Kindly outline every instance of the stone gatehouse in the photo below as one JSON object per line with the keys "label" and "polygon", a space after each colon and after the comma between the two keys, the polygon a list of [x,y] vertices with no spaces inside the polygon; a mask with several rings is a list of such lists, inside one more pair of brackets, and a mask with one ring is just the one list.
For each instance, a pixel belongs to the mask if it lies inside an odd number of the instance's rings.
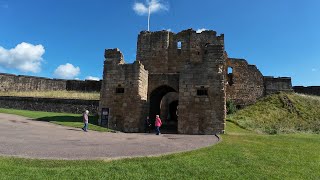
{"label": "stone gatehouse", "polygon": [[255,65],[249,65],[246,60],[229,58],[224,48],[224,34],[219,35],[214,31],[205,31],[198,33],[192,29],[188,29],[176,34],[168,31],[160,31],[156,32],[142,31],[138,37],[136,61],[132,64],[126,64],[123,56],[119,49],[105,49],[105,56],[103,77],[100,102],[100,108],[110,108],[108,127],[125,132],[142,132],[144,128],[144,119],[149,115],[152,122],[158,113],[163,121],[162,130],[175,132],[183,134],[207,134],[224,133],[226,113],[226,100],[231,100],[240,106],[251,104],[270,91],[285,90],[291,90],[291,78],[283,78],[264,77]]}

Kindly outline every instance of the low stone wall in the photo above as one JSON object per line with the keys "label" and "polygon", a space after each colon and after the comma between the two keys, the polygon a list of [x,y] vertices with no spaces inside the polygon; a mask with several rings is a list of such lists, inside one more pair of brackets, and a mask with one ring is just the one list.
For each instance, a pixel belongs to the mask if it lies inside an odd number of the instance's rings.
{"label": "low stone wall", "polygon": [[77,114],[81,114],[83,113],[86,108],[90,111],[90,114],[94,115],[98,113],[99,101],[100,100],[88,100],[68,99],[64,99],[44,98],[22,97],[1,96],[3,97],[0,97],[0,108],[18,109],[25,110],[38,111],[57,112],[72,113]]}
{"label": "low stone wall", "polygon": [[282,91],[283,92],[291,92],[293,91],[292,88],[291,78],[289,77],[278,77],[276,78],[272,76],[264,76],[264,78],[265,94],[267,95],[275,93]]}
{"label": "low stone wall", "polygon": [[320,86],[310,86],[306,87],[302,86],[294,86],[293,88],[294,92],[303,94],[314,95],[320,96]]}
{"label": "low stone wall", "polygon": [[58,79],[52,79],[40,77],[31,76],[27,76],[10,74],[0,73],[0,91],[57,91],[66,90],[66,80]]}
{"label": "low stone wall", "polygon": [[66,90],[69,91],[75,91],[88,92],[92,92],[94,91],[99,92],[101,88],[102,81],[86,80],[85,81],[79,80],[67,80],[66,83]]}
{"label": "low stone wall", "polygon": [[71,80],[57,79],[53,79],[41,77],[32,76],[16,75],[12,74],[0,73],[0,91],[64,91],[62,90],[73,91],[90,92],[94,91],[99,92],[101,88],[101,81],[85,80],[86,81],[80,80]]}

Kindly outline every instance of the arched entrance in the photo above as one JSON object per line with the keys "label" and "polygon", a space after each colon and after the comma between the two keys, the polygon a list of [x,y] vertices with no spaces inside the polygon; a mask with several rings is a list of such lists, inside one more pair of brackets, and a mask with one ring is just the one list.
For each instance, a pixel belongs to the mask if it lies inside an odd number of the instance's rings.
{"label": "arched entrance", "polygon": [[160,131],[163,133],[177,133],[177,128],[178,120],[176,112],[177,111],[178,101],[178,94],[176,90],[169,86],[165,85],[157,88],[151,92],[150,97],[150,107],[149,114],[151,122],[153,123],[156,115],[160,115],[161,120],[162,118],[163,124]]}

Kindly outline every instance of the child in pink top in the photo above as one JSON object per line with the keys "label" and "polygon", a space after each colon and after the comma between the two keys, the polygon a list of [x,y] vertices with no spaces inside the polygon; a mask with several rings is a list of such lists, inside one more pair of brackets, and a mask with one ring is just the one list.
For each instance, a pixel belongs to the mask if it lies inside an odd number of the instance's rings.
{"label": "child in pink top", "polygon": [[159,116],[160,115],[156,115],[155,125],[156,129],[156,135],[162,134],[160,132],[160,128],[162,124],[162,122]]}

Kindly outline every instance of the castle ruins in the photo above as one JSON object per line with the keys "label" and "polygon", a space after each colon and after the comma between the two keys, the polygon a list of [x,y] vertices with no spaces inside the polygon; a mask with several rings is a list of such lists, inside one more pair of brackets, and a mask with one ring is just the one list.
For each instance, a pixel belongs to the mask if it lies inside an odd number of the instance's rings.
{"label": "castle ruins", "polygon": [[239,107],[252,104],[258,99],[268,94],[280,91],[292,91],[291,78],[276,78],[263,76],[256,66],[248,64],[246,60],[242,59],[229,58],[225,50],[223,34],[219,35],[214,31],[209,30],[198,33],[192,29],[188,29],[176,34],[168,31],[160,31],[156,32],[142,31],[138,37],[136,59],[133,64],[126,64],[123,56],[119,49],[105,49],[105,56],[103,78],[100,94],[100,108],[110,108],[108,127],[114,129],[126,132],[142,132],[144,127],[144,121],[147,115],[152,121],[158,113],[163,121],[163,129],[183,134],[209,134],[224,133],[226,113],[226,100],[232,101]]}

